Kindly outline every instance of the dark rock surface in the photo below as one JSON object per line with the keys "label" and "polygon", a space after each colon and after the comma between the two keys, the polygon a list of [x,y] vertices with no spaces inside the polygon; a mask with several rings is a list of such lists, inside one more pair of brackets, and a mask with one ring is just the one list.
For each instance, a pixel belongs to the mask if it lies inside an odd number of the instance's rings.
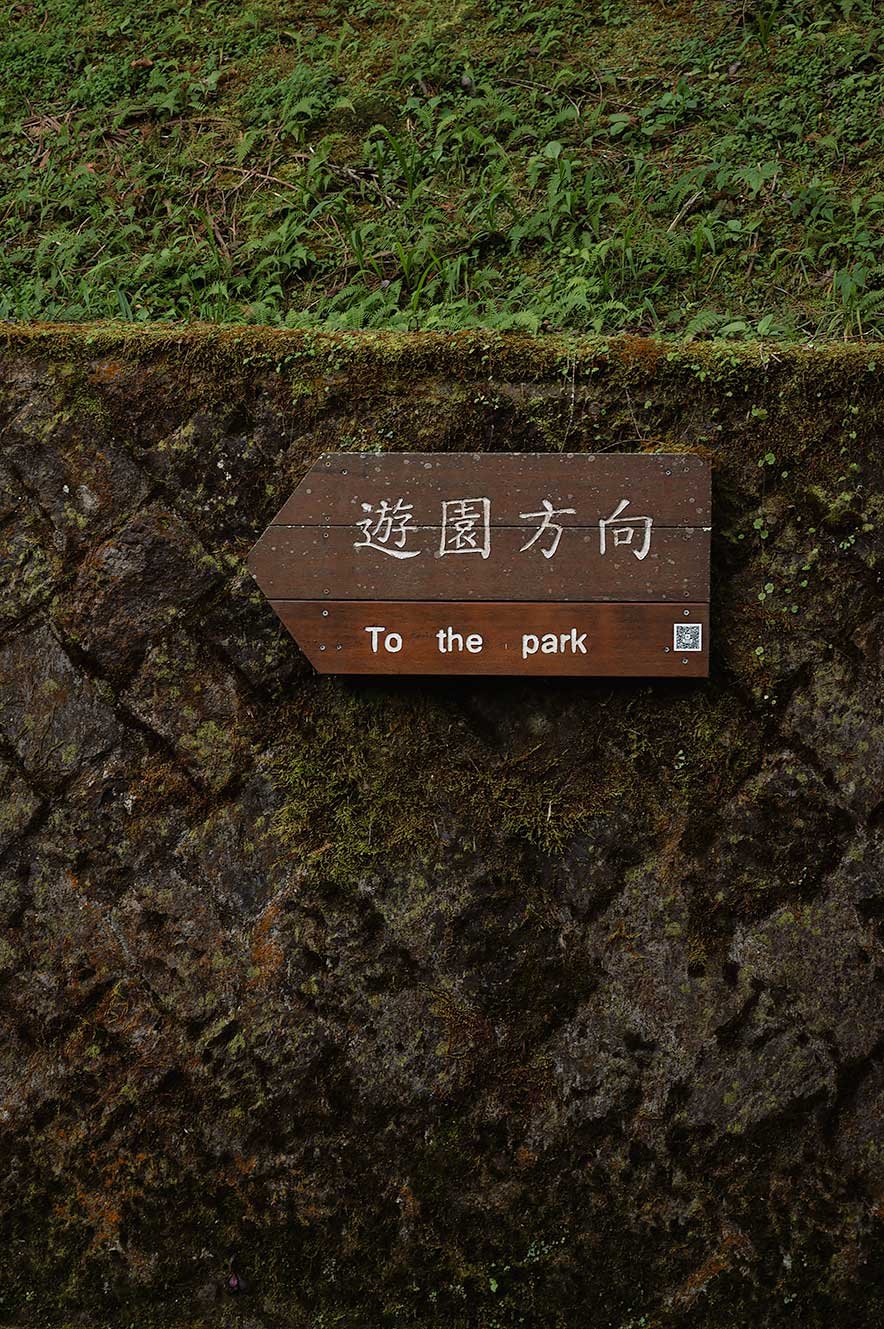
{"label": "dark rock surface", "polygon": [[[325,338],[298,334],[33,330],[0,341],[0,1224],[0,1323],[21,1326],[419,1326],[423,1329],[776,1329],[884,1325],[884,612],[884,388],[872,348],[763,353],[623,340],[604,347],[486,336]],[[247,550],[315,457],[325,449],[552,449],[697,450],[715,463],[714,660],[710,682],[317,679],[243,570]]]}

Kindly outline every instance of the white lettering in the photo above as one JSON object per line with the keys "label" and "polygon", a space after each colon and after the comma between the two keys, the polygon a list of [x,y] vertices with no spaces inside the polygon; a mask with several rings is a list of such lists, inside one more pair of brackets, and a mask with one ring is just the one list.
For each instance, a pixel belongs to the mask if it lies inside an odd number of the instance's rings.
{"label": "white lettering", "polygon": [[438,555],[478,553],[484,560],[490,556],[490,498],[472,498],[458,500],[448,500],[442,502],[442,523]]}
{"label": "white lettering", "polygon": [[541,523],[535,533],[521,548],[519,552],[526,552],[547,530],[551,532],[552,539],[549,547],[542,549],[543,556],[548,559],[554,555],[558,547],[563,530],[562,526],[551,519],[560,515],[576,515],[576,509],[554,509],[552,503],[547,499],[543,499],[542,504],[543,512],[525,513],[520,513],[520,519],[525,520],[533,520],[540,519]]}
{"label": "white lettering", "polygon": [[478,653],[483,649],[484,641],[480,634],[469,634],[465,640],[462,634],[454,630],[450,625],[438,630],[435,634],[439,653],[463,652],[464,648],[471,653]]}
{"label": "white lettering", "polygon": [[397,498],[394,505],[383,499],[377,506],[361,502],[361,507],[368,515],[357,524],[363,532],[362,540],[354,542],[354,549],[370,549],[385,553],[396,559],[405,559],[417,556],[420,550],[407,551],[404,547],[409,536],[413,531],[413,504],[404,502],[402,498]]}
{"label": "white lettering", "polygon": [[[599,521],[600,553],[603,557],[607,551],[607,529],[611,528],[613,535],[613,544],[615,548],[624,545],[629,545],[634,556],[639,560],[643,560],[649,552],[651,541],[653,518],[645,516],[632,518],[621,515],[629,504],[629,499],[622,499],[611,515]],[[640,547],[634,547],[634,535],[640,533]]]}
{"label": "white lettering", "polygon": [[400,634],[394,632],[388,633],[386,628],[381,626],[368,626],[363,629],[371,635],[371,647],[373,655],[378,653],[378,640],[381,634],[387,634],[383,639],[383,644],[386,651],[390,653],[398,653],[402,648],[403,640]]}
{"label": "white lettering", "polygon": [[543,654],[557,654],[570,652],[575,655],[588,653],[587,632],[579,633],[575,626],[569,630],[558,634],[548,633],[541,636],[534,634],[522,634],[522,659],[539,652]]}

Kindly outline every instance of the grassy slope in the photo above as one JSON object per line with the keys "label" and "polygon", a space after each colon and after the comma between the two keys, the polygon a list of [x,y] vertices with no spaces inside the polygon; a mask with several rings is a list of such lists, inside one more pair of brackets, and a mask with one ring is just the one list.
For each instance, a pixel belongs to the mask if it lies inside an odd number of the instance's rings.
{"label": "grassy slope", "polygon": [[877,0],[456,0],[319,0],[154,0],[1,0],[0,19],[0,319],[199,318],[305,326],[639,330],[693,336],[884,336],[884,200],[880,180],[884,133],[880,90],[884,10]]}

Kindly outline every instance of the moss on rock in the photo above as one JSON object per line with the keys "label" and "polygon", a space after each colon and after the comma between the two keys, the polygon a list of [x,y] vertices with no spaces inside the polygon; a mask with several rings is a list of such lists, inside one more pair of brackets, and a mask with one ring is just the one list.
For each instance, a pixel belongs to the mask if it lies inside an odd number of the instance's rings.
{"label": "moss on rock", "polygon": [[[881,347],[789,348],[491,335],[329,335],[248,329],[36,326],[0,332],[0,534],[12,560],[0,642],[0,967],[4,1273],[0,1317],[18,1326],[411,1325],[420,1328],[730,1329],[875,1323],[884,1316],[881,1274],[881,975],[881,604],[884,406]],[[364,680],[315,677],[243,570],[246,551],[320,451],[334,449],[696,451],[714,463],[713,666],[709,683],[596,680]],[[223,1291],[231,1266],[249,1283],[241,1298]]]}

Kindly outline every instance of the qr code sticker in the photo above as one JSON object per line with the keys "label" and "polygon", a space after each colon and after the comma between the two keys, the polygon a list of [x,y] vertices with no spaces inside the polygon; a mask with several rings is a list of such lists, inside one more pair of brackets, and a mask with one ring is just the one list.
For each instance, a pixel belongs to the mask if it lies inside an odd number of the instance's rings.
{"label": "qr code sticker", "polygon": [[673,648],[675,652],[698,652],[702,650],[702,624],[694,623],[674,623]]}

